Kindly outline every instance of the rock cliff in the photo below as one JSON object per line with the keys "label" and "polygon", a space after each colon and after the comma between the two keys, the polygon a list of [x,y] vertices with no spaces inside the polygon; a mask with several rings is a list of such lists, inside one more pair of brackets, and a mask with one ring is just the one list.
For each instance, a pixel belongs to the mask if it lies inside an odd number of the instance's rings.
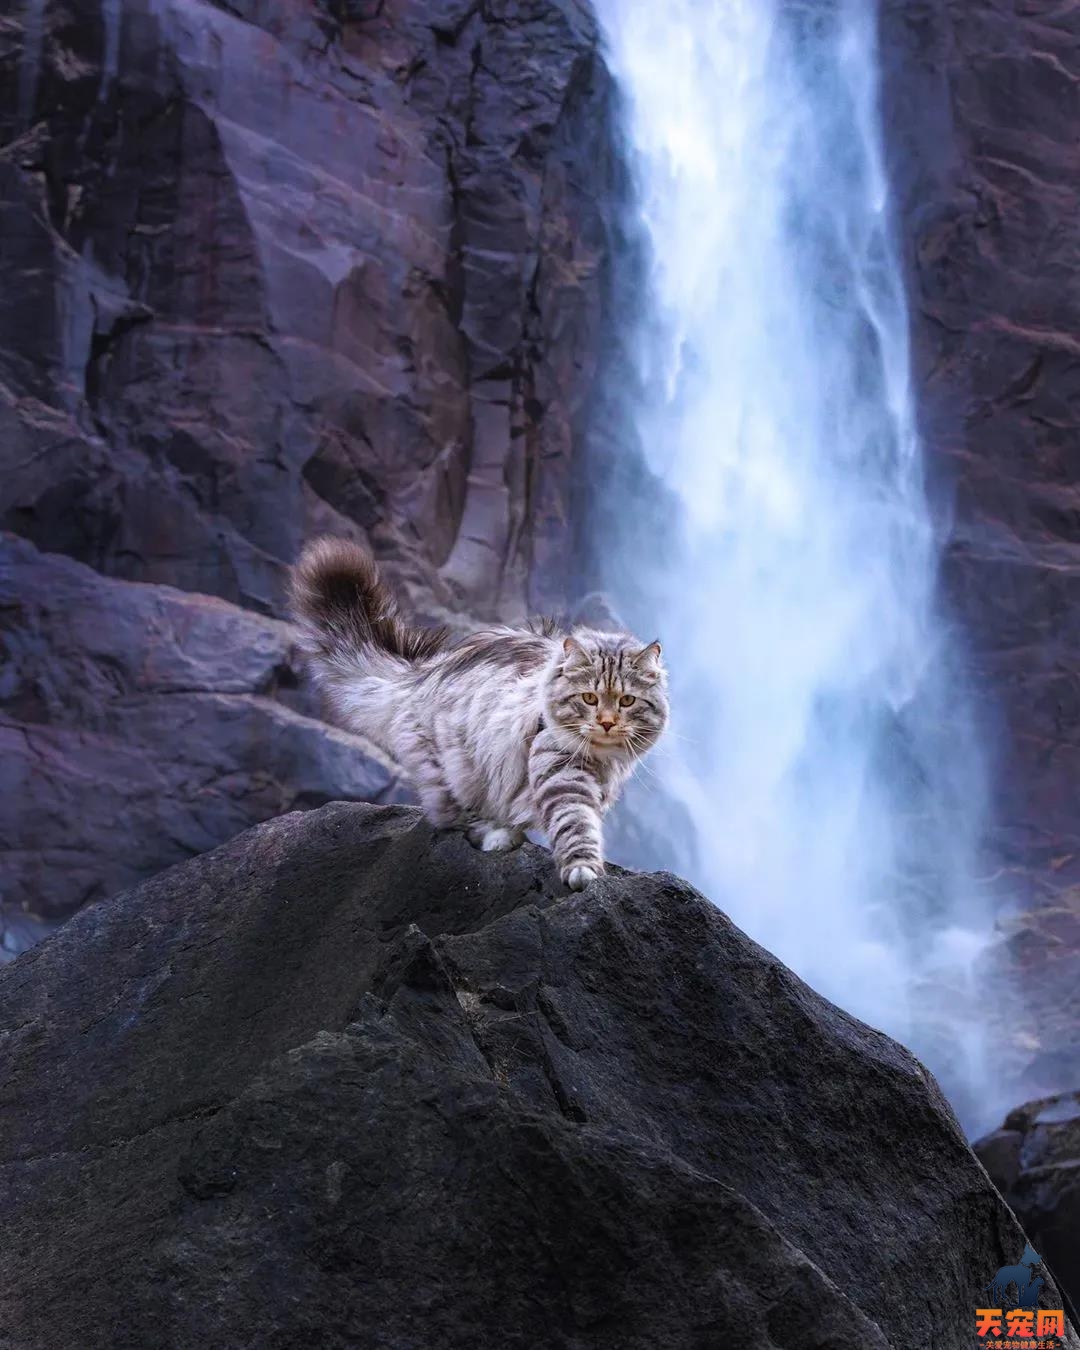
{"label": "rock cliff", "polygon": [[1001,1029],[1021,1052],[1023,1080],[1033,1096],[1080,1083],[1076,969],[1080,954],[1080,523],[1076,445],[1080,415],[1080,296],[1075,281],[1080,249],[1080,157],[1075,136],[1076,94],[1080,79],[1080,13],[1075,4],[1000,5],[990,0],[882,0],[882,55],[890,179],[897,190],[912,312],[914,375],[934,496],[950,539],[943,574],[945,596],[965,653],[966,677],[986,754],[989,836],[985,871],[1003,911],[1022,910],[1006,922],[1008,978],[1022,999],[1024,1025]]}
{"label": "rock cliff", "polygon": [[970,1151],[932,1078],[904,1049],[825,1002],[735,928],[715,906],[672,876],[613,874],[581,896],[561,895],[548,856],[531,846],[505,857],[476,854],[457,833],[434,834],[412,808],[338,804],[272,821],[111,900],[88,906],[58,933],[0,973],[0,1184],[3,1188],[0,1345],[25,1350],[109,1347],[503,1347],[754,1347],[969,1350],[987,1280],[1023,1249],[1024,1236]]}
{"label": "rock cliff", "polygon": [[[158,701],[141,728],[121,726],[110,656],[59,612],[76,572],[4,543],[0,726],[33,774],[11,769],[0,815],[0,839],[14,854],[0,901],[14,947],[39,917],[48,920],[117,885],[297,802],[366,793],[368,767],[342,776],[337,733],[292,727],[273,765],[259,769],[253,751],[284,713],[237,694],[267,692],[266,656],[284,670],[284,633],[252,616],[280,617],[284,572],[304,538],[324,530],[367,541],[420,613],[504,617],[562,603],[573,561],[569,483],[588,390],[604,347],[605,216],[618,166],[609,123],[610,90],[589,5],[575,0],[239,0],[27,1],[0,18],[0,528],[121,582],[217,596],[235,610],[83,578],[101,623],[130,627],[146,612],[198,614],[219,632],[220,665],[204,644],[199,677],[184,699],[212,690],[218,710],[188,721]],[[158,686],[185,684],[186,658],[166,641],[154,649]],[[62,710],[56,696],[64,665],[86,673],[88,685]],[[205,790],[179,788],[167,758],[188,765],[197,752]],[[32,567],[39,593],[12,601]],[[195,753],[183,729],[200,720]]]}
{"label": "rock cliff", "polygon": [[1080,603],[1080,524],[1076,448],[1080,411],[1080,297],[1074,280],[1080,251],[1080,156],[1075,137],[1076,95],[1080,77],[1080,17],[1074,4],[999,5],[990,0],[883,0],[882,45],[891,176],[899,192],[913,315],[915,370],[929,463],[952,526],[945,587],[971,657],[971,687],[979,703],[994,792],[995,849],[1008,872],[1003,889],[1022,898],[1044,897],[1080,881]]}

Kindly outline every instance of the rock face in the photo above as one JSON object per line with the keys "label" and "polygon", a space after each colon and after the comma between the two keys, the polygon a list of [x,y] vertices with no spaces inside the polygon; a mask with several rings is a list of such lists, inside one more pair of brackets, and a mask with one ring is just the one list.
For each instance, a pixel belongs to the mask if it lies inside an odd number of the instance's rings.
{"label": "rock face", "polygon": [[[344,770],[338,735],[290,727],[263,784],[250,764],[276,717],[263,696],[281,665],[282,631],[250,616],[280,616],[285,569],[306,537],[325,530],[368,542],[421,613],[507,617],[562,601],[570,568],[570,475],[588,387],[604,346],[603,207],[616,166],[609,123],[610,93],[590,9],[578,0],[275,0],[221,4],[205,0],[28,0],[0,17],[0,529],[113,579],[216,596],[236,610],[115,583],[94,588],[93,613],[125,630],[162,605],[255,652],[201,650],[196,685],[206,717],[192,750],[184,705],[155,700],[152,726],[110,731],[120,709],[97,707],[86,689],[60,709],[59,672],[103,665],[96,638],[77,649],[89,626],[52,622],[75,572],[44,559],[32,579],[59,592],[21,605],[2,683],[18,685],[19,710],[3,731],[37,769],[20,777],[17,829],[2,841],[20,853],[15,886],[0,898],[10,928],[67,912],[78,903],[297,801],[351,794],[366,769]],[[167,804],[190,793],[192,754],[219,778],[239,752],[232,789],[203,795],[196,824]],[[153,652],[159,685],[184,686],[188,657],[167,641]],[[25,690],[26,650],[52,670],[53,696]],[[87,821],[100,849],[68,833],[98,782],[105,800]],[[33,566],[16,548],[4,576]],[[125,829],[99,830],[106,815]]]}
{"label": "rock face", "polygon": [[986,743],[998,753],[991,764],[997,851],[1009,873],[1007,891],[1022,898],[1080,883],[1080,489],[1076,448],[1080,419],[1080,294],[1075,283],[1080,247],[1080,152],[1074,130],[1080,59],[1077,8],[1070,4],[999,5],[993,0],[884,0],[882,41],[892,176],[900,191],[913,313],[917,380],[932,473],[954,502],[946,578],[949,597],[970,647],[974,692],[980,703]]}
{"label": "rock face", "polygon": [[1025,1068],[1023,1079],[1033,1093],[1043,1096],[1062,1085],[1080,1081],[1080,890],[1076,887],[1043,898],[1025,910],[1004,917],[998,922],[1003,941],[997,956],[998,973],[1006,974],[1019,996],[1012,1001],[1014,1045],[1023,1052]]}
{"label": "rock face", "polygon": [[271,613],[280,607],[283,569],[315,528],[370,535],[410,581],[492,613],[521,608],[546,593],[570,454],[570,418],[582,392],[598,303],[596,193],[603,190],[604,83],[588,8],[571,0],[507,3],[214,4],[204,0],[92,0],[77,8],[39,2],[6,23],[0,127],[5,239],[12,240],[0,347],[7,463],[0,516],[7,527],[113,575],[209,593]]}
{"label": "rock face", "polygon": [[1005,923],[1007,978],[1019,1007],[1004,1035],[1022,1023],[1015,1073],[1031,1096],[1075,1086],[1080,1080],[1080,485],[1077,439],[1080,425],[1080,296],[1075,280],[1080,252],[1080,153],[1075,134],[1076,95],[1080,79],[1080,17],[1074,4],[999,5],[992,0],[882,0],[882,50],[890,177],[898,189],[912,310],[915,377],[931,476],[951,535],[944,570],[946,596],[966,645],[970,685],[987,754],[991,859],[986,866],[1005,910],[1021,909]]}
{"label": "rock face", "polygon": [[640,1347],[970,1348],[976,1307],[989,1276],[1022,1250],[1024,1236],[971,1153],[931,1077],[902,1048],[818,998],[693,890],[669,875],[612,875],[581,896],[561,897],[548,856],[530,846],[501,858],[473,852],[458,833],[434,834],[412,809],[339,804],[265,823],[220,849],[77,915],[63,930],[0,973],[0,1172],[6,1241],[0,1246],[1,1346],[103,1346]]}
{"label": "rock face", "polygon": [[302,805],[320,805],[333,798],[400,801],[406,792],[393,765],[368,743],[315,720],[295,664],[288,625],[205,596],[104,578],[86,567],[7,535],[0,558],[0,630],[5,656],[0,694],[0,841],[0,889],[12,929],[9,946],[16,949],[34,934],[13,927],[19,914],[35,914],[47,925],[86,902],[127,886],[167,864],[202,852],[259,820]]}
{"label": "rock face", "polygon": [[1001,1129],[977,1142],[974,1150],[1025,1229],[1036,1249],[1060,1275],[1063,1289],[1075,1308],[1080,1308],[1080,1099],[1080,1091],[1027,1103],[1009,1114]]}

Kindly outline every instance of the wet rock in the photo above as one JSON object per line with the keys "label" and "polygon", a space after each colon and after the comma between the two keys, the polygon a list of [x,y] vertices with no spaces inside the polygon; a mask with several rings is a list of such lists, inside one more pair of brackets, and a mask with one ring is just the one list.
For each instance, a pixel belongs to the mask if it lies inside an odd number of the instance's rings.
{"label": "wet rock", "polygon": [[974,1144],[976,1154],[1018,1218],[1036,1249],[1055,1273],[1074,1308],[1080,1307],[1080,1146],[1080,1091],[1031,1101],[1009,1113],[1002,1128]]}
{"label": "wet rock", "polygon": [[971,1346],[975,1307],[988,1277],[1025,1239],[970,1151],[932,1078],[904,1049],[823,1001],[674,876],[613,874],[580,896],[565,896],[544,851],[481,856],[456,832],[434,833],[413,809],[340,804],[270,822],[121,896],[86,908],[59,933],[0,973],[0,1031],[7,1067],[0,1095],[0,1163],[5,1178],[4,1333],[23,1350],[65,1345],[416,1347],[831,1347]]}

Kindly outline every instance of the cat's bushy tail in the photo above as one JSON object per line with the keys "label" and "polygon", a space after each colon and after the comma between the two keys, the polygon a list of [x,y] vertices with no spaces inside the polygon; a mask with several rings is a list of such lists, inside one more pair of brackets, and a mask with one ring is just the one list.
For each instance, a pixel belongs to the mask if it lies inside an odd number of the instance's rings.
{"label": "cat's bushy tail", "polygon": [[408,624],[400,615],[397,603],[381,579],[373,557],[359,545],[343,539],[323,538],[308,543],[292,571],[289,596],[291,612],[302,630],[305,650],[321,675],[334,680],[380,664],[379,657],[389,657],[412,664],[436,653],[447,643],[446,630],[421,628]]}

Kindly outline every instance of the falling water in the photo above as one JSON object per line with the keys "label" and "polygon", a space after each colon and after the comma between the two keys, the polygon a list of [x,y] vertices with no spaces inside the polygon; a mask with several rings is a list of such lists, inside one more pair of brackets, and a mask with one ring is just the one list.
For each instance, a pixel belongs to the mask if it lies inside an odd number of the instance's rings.
{"label": "falling water", "polygon": [[[973,967],[990,929],[972,882],[979,838],[980,772],[934,597],[939,542],[928,509],[909,378],[908,319],[880,145],[874,7],[863,0],[667,0],[600,0],[610,63],[621,89],[649,275],[637,343],[638,392],[631,410],[651,490],[621,487],[604,581],[625,613],[665,638],[678,716],[667,751],[652,767],[693,819],[693,844],[668,863],[688,873],[745,928],[836,1002],[908,1043],[934,1067],[972,1125],[998,1108],[986,1099]],[[668,502],[650,520],[648,500]]]}

